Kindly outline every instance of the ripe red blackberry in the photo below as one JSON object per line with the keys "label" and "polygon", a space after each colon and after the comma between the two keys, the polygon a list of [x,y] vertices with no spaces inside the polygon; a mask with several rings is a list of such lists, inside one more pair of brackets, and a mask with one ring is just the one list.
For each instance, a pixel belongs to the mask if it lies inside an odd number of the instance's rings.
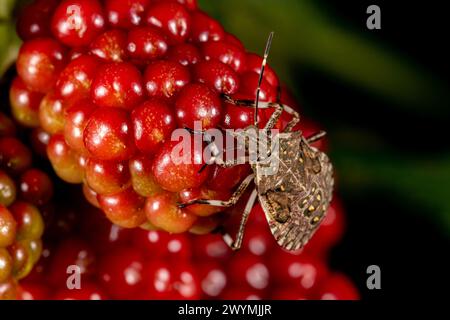
{"label": "ripe red blackberry", "polygon": [[[231,95],[234,99],[255,99],[262,59],[259,55],[248,52],[236,37],[226,32],[219,22],[199,9],[195,0],[123,0],[62,0],[51,6],[52,0],[40,0],[25,9],[17,27],[24,41],[17,60],[18,77],[11,89],[14,115],[24,124],[33,127],[38,125],[48,134],[47,153],[55,171],[61,179],[71,183],[83,183],[83,190],[90,202],[103,210],[110,220],[124,227],[150,226],[175,233],[185,232],[204,233],[215,228],[222,220],[223,209],[200,205],[189,208],[178,208],[178,202],[201,197],[226,199],[250,170],[248,165],[225,169],[211,166],[204,167],[203,150],[184,150],[184,155],[195,162],[178,164],[170,156],[177,150],[171,136],[174,130],[186,127],[193,128],[196,122],[200,122],[204,129],[242,129],[253,123],[254,110],[225,103],[222,94]],[[274,70],[267,66],[262,81],[259,97],[261,101],[276,101],[285,99],[286,94]],[[261,126],[267,121],[273,111],[261,110],[258,115]],[[30,20],[39,28],[33,31],[25,17],[30,16],[31,7],[36,17]],[[277,124],[278,129],[286,125],[291,116],[284,116]]]}
{"label": "ripe red blackberry", "polygon": [[[233,299],[359,299],[359,294],[353,284],[345,275],[329,270],[325,256],[314,251],[307,251],[288,253],[273,243],[269,230],[262,228],[263,217],[260,206],[256,206],[249,222],[248,236],[240,252],[233,253],[217,234],[200,237],[185,234],[173,235],[160,231],[137,229],[129,230],[110,223],[101,212],[78,201],[75,207],[81,217],[70,231],[63,232],[50,243],[44,245],[46,253],[39,263],[39,270],[34,270],[33,274],[22,282],[19,291],[23,299]],[[77,264],[82,270],[83,284],[81,290],[68,290],[66,286],[67,275],[66,271],[67,265]],[[329,248],[334,243],[322,233],[319,239],[323,246]],[[327,228],[334,228],[343,223],[335,220]],[[340,211],[342,208],[333,206],[333,210]],[[338,213],[337,219],[342,220],[342,213]]]}

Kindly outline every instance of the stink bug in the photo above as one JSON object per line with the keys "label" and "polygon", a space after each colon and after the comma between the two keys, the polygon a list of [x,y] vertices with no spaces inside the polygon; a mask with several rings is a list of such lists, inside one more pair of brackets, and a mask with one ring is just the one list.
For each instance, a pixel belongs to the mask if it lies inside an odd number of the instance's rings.
{"label": "stink bug", "polygon": [[[277,102],[259,102],[260,87],[273,35],[273,31],[268,38],[261,68],[255,101],[241,100],[235,100],[228,96],[223,96],[227,102],[237,105],[255,108],[255,116],[254,125],[248,127],[244,130],[233,135],[237,138],[244,137],[246,151],[250,154],[249,141],[262,138],[251,134],[257,131],[257,114],[259,108],[274,108],[275,110],[262,131],[265,138],[272,139],[271,131],[279,119],[283,111],[292,115],[292,119],[287,125],[283,132],[277,135],[276,151],[273,147],[267,153],[274,155],[278,161],[277,167],[274,173],[268,174],[267,161],[261,160],[270,154],[256,157],[256,161],[250,162],[253,172],[241,184],[228,201],[199,199],[180,204],[180,208],[195,204],[205,204],[214,206],[227,207],[235,205],[249,185],[254,182],[255,188],[251,193],[243,212],[238,232],[234,241],[229,234],[224,234],[224,240],[234,251],[241,247],[246,223],[255,201],[259,199],[273,235],[279,245],[288,250],[297,250],[303,247],[311,237],[325,216],[332,198],[333,184],[333,168],[326,154],[310,145],[324,136],[325,132],[320,132],[310,137],[304,137],[301,131],[291,131],[300,119],[299,114],[292,108]],[[213,141],[208,141],[215,151],[211,162],[226,167],[238,164],[237,160],[225,161],[219,157],[220,152]]]}

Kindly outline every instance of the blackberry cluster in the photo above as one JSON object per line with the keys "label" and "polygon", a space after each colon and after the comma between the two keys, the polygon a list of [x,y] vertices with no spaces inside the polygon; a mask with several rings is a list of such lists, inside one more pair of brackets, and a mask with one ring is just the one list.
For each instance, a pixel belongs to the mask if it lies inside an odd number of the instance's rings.
{"label": "blackberry cluster", "polygon": [[[340,204],[335,201],[317,234],[303,250],[295,253],[288,253],[276,245],[268,228],[261,207],[257,205],[253,210],[243,247],[239,252],[233,252],[222,240],[220,236],[211,234],[199,237],[187,234],[172,235],[158,230],[126,229],[110,223],[99,210],[92,207],[85,207],[75,220],[67,213],[64,224],[61,219],[57,224],[71,225],[71,229],[55,232],[55,224],[48,227],[53,240],[45,243],[43,256],[30,276],[21,283],[20,299],[72,299],[76,300],[105,299],[311,299],[359,299],[358,291],[347,277],[341,273],[328,269],[327,260],[328,250],[341,239],[344,228],[344,217]],[[67,289],[67,267],[77,265],[80,271],[80,289]]]}
{"label": "blackberry cluster", "polygon": [[44,223],[41,213],[46,207],[53,195],[53,185],[48,175],[43,171],[32,167],[32,151],[17,137],[18,127],[8,116],[0,112],[0,300],[14,298],[16,293],[17,282],[28,275],[40,257],[42,249],[42,243],[41,239],[44,229]]}
{"label": "blackberry cluster", "polygon": [[[171,134],[175,128],[194,128],[194,121],[200,121],[203,128],[238,129],[253,124],[253,109],[225,103],[220,95],[225,94],[237,99],[254,100],[262,60],[260,56],[246,51],[242,43],[234,36],[226,32],[218,22],[197,8],[196,1],[116,0],[99,1],[95,0],[37,0],[25,8],[18,21],[18,33],[24,41],[17,60],[17,76],[11,88],[13,112],[18,121],[30,127],[39,127],[48,138],[47,153],[57,175],[68,183],[82,183],[87,199],[102,210],[111,221],[123,227],[151,226],[173,233],[191,231],[207,233],[221,222],[218,214],[223,208],[198,205],[181,209],[177,205],[182,202],[200,198],[225,200],[250,171],[248,164],[226,169],[211,165],[200,171],[204,164],[194,159],[202,158],[202,150],[184,150],[191,163],[176,164],[169,158],[177,143],[170,141]],[[261,86],[260,101],[281,101],[294,106],[289,94],[282,88],[275,72],[267,66]],[[259,122],[262,126],[274,110],[261,110]],[[285,113],[276,126],[281,130],[291,118]],[[302,122],[296,129],[301,128],[306,134],[311,126],[310,122]],[[19,99],[20,95],[27,95],[28,99]]]}

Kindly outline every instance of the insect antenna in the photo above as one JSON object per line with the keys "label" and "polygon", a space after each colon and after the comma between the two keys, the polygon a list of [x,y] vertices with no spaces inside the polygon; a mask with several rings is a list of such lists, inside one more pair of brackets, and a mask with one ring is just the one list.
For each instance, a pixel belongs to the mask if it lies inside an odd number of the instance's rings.
{"label": "insect antenna", "polygon": [[202,165],[202,166],[197,173],[198,174],[202,173],[206,168],[206,167],[209,165],[205,163],[205,164]]}
{"label": "insect antenna", "polygon": [[260,71],[259,79],[258,80],[258,84],[256,92],[255,108],[254,119],[254,125],[257,126],[258,124],[258,112],[259,96],[261,88],[261,85],[263,78],[264,73],[268,58],[271,45],[274,33],[273,30],[269,35],[266,45],[263,59]]}

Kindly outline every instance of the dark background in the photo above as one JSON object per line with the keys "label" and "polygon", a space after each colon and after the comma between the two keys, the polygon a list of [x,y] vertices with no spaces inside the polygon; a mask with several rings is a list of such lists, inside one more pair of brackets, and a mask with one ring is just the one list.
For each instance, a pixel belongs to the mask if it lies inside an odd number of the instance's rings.
{"label": "dark background", "polygon": [[[341,192],[348,213],[348,229],[343,242],[333,252],[332,261],[336,267],[345,270],[354,278],[365,298],[437,297],[447,290],[449,265],[445,260],[449,253],[448,240],[448,231],[441,230],[422,208],[401,200],[379,187],[375,187],[353,192]],[[335,109],[325,111],[330,119],[372,131],[393,149],[407,157],[427,157],[429,153],[437,156],[448,152],[448,112],[446,117],[436,117],[432,114],[409,112],[377,97],[329,79],[324,75],[310,72],[299,80],[307,99],[313,100],[321,105],[333,104]],[[420,64],[448,83],[450,51],[445,44],[449,35],[448,14],[440,1],[415,2],[405,1],[359,1],[357,5],[351,1],[326,1],[326,5],[356,29],[365,28],[365,8],[371,4],[379,4],[382,14],[382,29],[364,33],[376,41],[381,42]],[[382,290],[378,292],[366,290],[365,285],[365,267],[371,264],[379,265],[382,272]],[[442,186],[450,196],[447,180]],[[446,104],[447,113],[450,106]]]}
{"label": "dark background", "polygon": [[[448,37],[450,12],[444,5],[444,1],[309,1],[271,0],[221,1],[201,1],[204,8],[244,41],[246,46],[257,52],[262,51],[267,33],[272,29],[276,32],[270,59],[272,65],[292,90],[302,105],[304,114],[321,123],[329,133],[331,156],[335,163],[338,177],[338,195],[343,199],[347,217],[347,231],[341,244],[332,251],[331,266],[350,274],[366,299],[439,298],[448,286],[448,271],[450,200],[450,168],[448,122],[450,118]],[[367,30],[366,25],[366,9],[371,3],[381,7],[381,30]],[[373,263],[381,268],[381,290],[367,290],[366,285],[366,268]]]}
{"label": "dark background", "polygon": [[[448,229],[443,231],[421,206],[416,206],[406,200],[402,201],[380,187],[362,190],[356,198],[353,193],[341,192],[348,214],[348,230],[343,242],[333,253],[332,260],[336,267],[347,271],[354,278],[365,298],[437,298],[448,289],[449,255]],[[368,95],[315,74],[311,74],[300,81],[304,86],[304,92],[322,105],[333,103],[336,107],[330,119],[368,129],[380,136],[389,146],[407,157],[417,157],[424,158],[448,153],[448,120],[449,104],[444,102],[446,117],[437,117],[432,114],[398,111],[398,107],[373,95]],[[376,41],[381,42],[420,64],[448,83],[449,77],[449,47],[445,45],[449,35],[449,12],[443,5],[443,1],[412,2],[408,1],[359,1],[357,6],[351,1],[327,1],[327,5],[356,29],[364,28],[364,9],[371,4],[379,4],[382,14],[382,29],[366,33]],[[375,264],[380,266],[382,273],[382,290],[379,292],[367,290],[364,285],[366,277],[364,266]],[[443,181],[442,186],[450,198],[449,181]],[[330,93],[323,96],[320,91]],[[424,189],[429,187],[424,183]]]}

